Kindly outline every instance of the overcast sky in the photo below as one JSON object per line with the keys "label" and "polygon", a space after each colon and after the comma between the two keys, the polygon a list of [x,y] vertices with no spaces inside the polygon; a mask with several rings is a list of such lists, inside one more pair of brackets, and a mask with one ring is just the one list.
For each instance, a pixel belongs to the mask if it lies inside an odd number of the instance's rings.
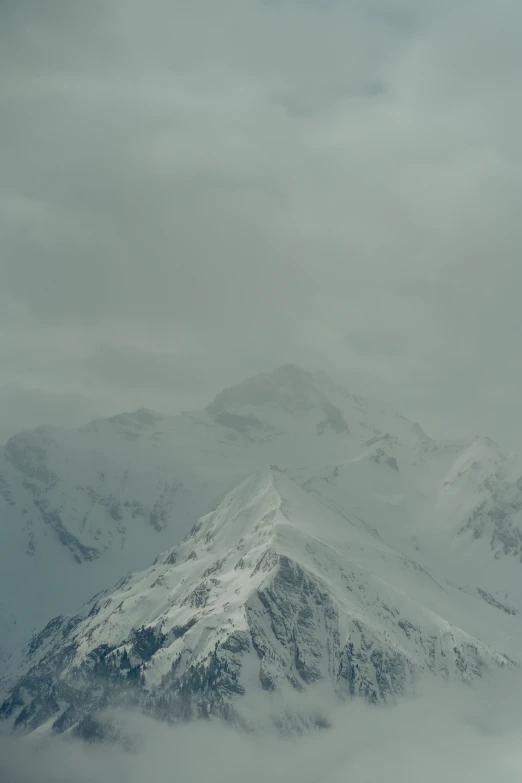
{"label": "overcast sky", "polygon": [[485,433],[522,452],[522,177],[521,0],[207,0],[1,0],[0,9],[0,387],[17,382],[30,392],[22,399],[16,386],[1,390],[3,424],[15,398],[19,417],[60,417],[64,398],[79,418],[147,405],[168,412],[204,405],[224,386],[287,361],[326,371],[355,389],[383,398],[422,423],[434,435]]}

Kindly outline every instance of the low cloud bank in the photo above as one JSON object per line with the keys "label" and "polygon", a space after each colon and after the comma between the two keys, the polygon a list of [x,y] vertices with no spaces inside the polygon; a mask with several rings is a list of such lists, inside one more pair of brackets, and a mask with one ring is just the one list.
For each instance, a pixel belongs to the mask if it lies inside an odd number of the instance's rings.
{"label": "low cloud bank", "polygon": [[137,783],[158,781],[230,783],[256,783],[298,781],[302,783],[334,783],[350,780],[362,783],[385,780],[389,783],[434,783],[472,780],[476,783],[510,783],[522,779],[522,681],[508,677],[476,692],[442,686],[425,688],[422,695],[391,708],[373,708],[355,702],[329,710],[331,728],[303,738],[284,741],[268,734],[244,735],[215,722],[171,728],[137,716],[120,716],[125,732],[136,740],[132,752],[113,745],[88,746],[79,742],[56,739],[3,740],[0,744],[0,780],[4,783],[124,783]]}

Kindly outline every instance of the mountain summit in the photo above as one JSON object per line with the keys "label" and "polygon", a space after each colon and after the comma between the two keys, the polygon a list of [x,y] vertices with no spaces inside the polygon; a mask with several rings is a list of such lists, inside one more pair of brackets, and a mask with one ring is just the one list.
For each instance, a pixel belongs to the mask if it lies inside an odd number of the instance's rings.
{"label": "mountain summit", "polygon": [[[218,394],[212,404],[207,408],[207,412],[226,427],[234,428],[234,421],[238,425],[237,429],[244,432],[259,427],[271,430],[276,422],[280,420],[282,429],[293,429],[290,423],[292,417],[298,420],[299,425],[314,428],[317,434],[328,432],[339,434],[379,433],[384,419],[393,431],[409,432],[417,437],[424,434],[419,426],[413,424],[396,412],[369,398],[353,395],[345,388],[337,384],[323,372],[311,373],[291,363],[280,367],[271,373],[256,375]],[[242,427],[240,418],[245,418]]]}

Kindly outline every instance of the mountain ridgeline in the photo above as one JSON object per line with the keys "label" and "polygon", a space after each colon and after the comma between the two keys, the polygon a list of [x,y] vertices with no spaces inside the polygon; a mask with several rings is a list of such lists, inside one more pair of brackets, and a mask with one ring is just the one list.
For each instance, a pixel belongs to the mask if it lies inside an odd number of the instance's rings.
{"label": "mountain ridgeline", "polygon": [[287,732],[326,720],[306,696],[321,687],[341,700],[359,696],[372,703],[388,703],[414,688],[419,678],[429,676],[471,684],[494,671],[517,664],[522,636],[522,487],[518,459],[484,437],[457,442],[433,442],[420,427],[376,400],[355,396],[324,375],[286,365],[270,374],[256,376],[219,394],[207,410],[170,417],[144,410],[98,421],[78,430],[42,427],[9,439],[0,466],[2,588],[0,658],[5,659],[1,716],[4,729],[26,732],[42,727],[92,738],[104,733],[100,717],[108,707],[128,706],[170,722],[218,716],[251,729],[266,720]]}

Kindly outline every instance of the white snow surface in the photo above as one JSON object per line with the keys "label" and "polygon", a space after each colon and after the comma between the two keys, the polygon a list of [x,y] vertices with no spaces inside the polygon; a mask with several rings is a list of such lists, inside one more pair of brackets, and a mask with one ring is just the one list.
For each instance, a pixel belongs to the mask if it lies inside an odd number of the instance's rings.
{"label": "white snow surface", "polygon": [[[154,565],[160,582],[151,588],[151,569],[133,577],[124,590],[126,611],[117,616],[109,608],[105,625],[92,628],[92,639],[122,643],[138,625],[183,626],[187,617],[194,618],[189,589],[204,583],[203,572],[225,557],[216,585],[211,583],[204,612],[209,629],[206,638],[198,622],[172,647],[161,648],[146,673],[151,682],[162,675],[178,645],[204,657],[219,638],[220,629],[245,627],[245,607],[272,572],[252,572],[260,557],[286,558],[322,584],[339,613],[340,645],[354,619],[383,638],[416,666],[432,667],[425,649],[427,636],[436,635],[439,654],[451,638],[470,640],[485,661],[519,657],[522,601],[522,479],[518,457],[504,454],[490,439],[477,437],[453,443],[433,441],[415,424],[376,400],[354,396],[325,376],[288,365],[222,392],[206,410],[171,417],[144,410],[93,422],[78,431],[43,427],[10,438],[0,459],[0,653],[8,680],[21,672],[19,645],[54,616],[76,612],[78,606],[128,572],[146,568],[158,552],[177,546],[197,519],[225,497],[238,514],[220,509],[203,520],[203,528],[212,525],[213,545],[190,539],[181,545],[176,566]],[[414,626],[426,629],[415,642],[397,625],[403,613]],[[193,546],[196,559],[182,562],[186,546]],[[256,474],[231,495],[226,494],[251,474]],[[248,562],[245,569],[236,568],[235,556]],[[265,469],[269,464],[278,464],[279,472]]]}

